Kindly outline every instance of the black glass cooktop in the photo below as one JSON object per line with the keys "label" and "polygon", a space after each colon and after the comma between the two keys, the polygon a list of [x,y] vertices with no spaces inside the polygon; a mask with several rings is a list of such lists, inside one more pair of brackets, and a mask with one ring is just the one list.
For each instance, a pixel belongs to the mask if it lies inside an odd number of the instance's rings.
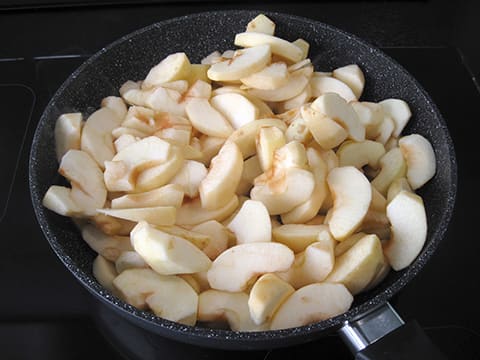
{"label": "black glass cooktop", "polygon": [[[49,99],[68,75],[94,52],[121,35],[161,19],[216,8],[220,5],[197,3],[188,7],[166,4],[142,6],[78,7],[71,9],[8,11],[0,14],[0,99],[1,103],[0,142],[0,260],[0,359],[78,359],[93,358],[116,359],[182,359],[187,357],[204,359],[243,358],[245,353],[208,350],[156,338],[131,329],[128,324],[117,322],[106,310],[99,310],[91,298],[54,255],[38,226],[30,201],[28,185],[28,158],[31,141],[39,118]],[[247,7],[294,13],[324,21],[356,34],[379,46],[412,73],[432,96],[446,120],[455,144],[459,168],[459,178],[456,208],[449,232],[424,270],[391,301],[404,320],[416,319],[436,344],[452,359],[479,359],[480,324],[478,266],[480,246],[475,229],[478,198],[476,184],[478,148],[477,122],[480,118],[480,94],[459,50],[446,40],[445,23],[433,16],[420,18],[428,13],[425,2],[396,3],[390,7],[378,2],[355,5],[343,2],[339,4],[267,4]],[[352,359],[351,355],[335,333],[315,342],[280,350],[249,352],[249,359],[275,359],[313,353],[335,359]]]}

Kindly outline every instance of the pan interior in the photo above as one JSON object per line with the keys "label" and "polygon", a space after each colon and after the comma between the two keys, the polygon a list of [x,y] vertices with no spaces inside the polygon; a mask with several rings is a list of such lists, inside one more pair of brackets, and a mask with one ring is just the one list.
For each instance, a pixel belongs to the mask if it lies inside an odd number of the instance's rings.
{"label": "pan interior", "polygon": [[192,62],[198,62],[214,50],[224,51],[232,48],[234,35],[245,30],[246,23],[257,15],[258,11],[221,11],[186,16],[155,24],[124,37],[103,49],[87,61],[64,83],[51,100],[38,124],[31,151],[30,168],[30,181],[32,200],[40,225],[51,246],[67,267],[92,293],[134,322],[159,334],[209,346],[221,346],[226,343],[262,344],[266,347],[286,344],[310,340],[326,330],[337,328],[346,320],[355,317],[390,298],[418,273],[435,249],[446,229],[454,203],[456,180],[456,168],[453,147],[445,124],[434,104],[417,82],[398,64],[381,52],[355,37],[327,25],[307,19],[276,13],[266,13],[276,24],[276,32],[279,36],[291,41],[301,37],[310,43],[310,57],[317,71],[330,71],[337,67],[353,63],[358,64],[364,72],[367,83],[361,100],[377,102],[386,98],[402,98],[411,106],[413,116],[404,133],[420,133],[433,143],[437,160],[437,174],[420,192],[425,201],[429,227],[427,244],[413,265],[400,272],[391,272],[385,281],[371,291],[357,296],[351,310],[345,314],[329,320],[299,328],[272,332],[242,333],[185,326],[160,319],[146,312],[137,310],[108,293],[97,283],[92,274],[92,264],[95,254],[85,243],[71,221],[42,208],[41,199],[50,185],[63,182],[57,172],[58,164],[55,157],[53,131],[56,119],[62,113],[80,111],[86,116],[99,107],[101,99],[110,95],[118,95],[118,89],[126,80],[142,80],[150,68],[167,55],[179,51],[184,51]]}

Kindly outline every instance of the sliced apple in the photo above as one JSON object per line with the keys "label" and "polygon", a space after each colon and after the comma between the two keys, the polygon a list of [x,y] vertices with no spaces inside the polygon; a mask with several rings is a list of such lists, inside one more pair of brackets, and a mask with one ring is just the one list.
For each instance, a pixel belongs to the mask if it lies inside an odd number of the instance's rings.
{"label": "sliced apple", "polygon": [[194,128],[203,133],[210,136],[225,138],[229,136],[233,132],[233,128],[223,115],[211,105],[207,99],[201,98],[191,98],[186,105],[186,112]]}
{"label": "sliced apple", "polygon": [[176,220],[176,224],[181,225],[196,225],[211,220],[223,221],[234,212],[238,205],[238,197],[234,194],[223,207],[213,210],[204,209],[199,198],[193,200],[185,203],[177,210]]}
{"label": "sliced apple", "polygon": [[248,300],[248,306],[251,318],[258,325],[269,322],[277,310],[281,305],[295,290],[289,283],[270,273],[262,275],[254,284],[250,292]]}
{"label": "sliced apple", "polygon": [[148,136],[150,134],[132,128],[120,126],[112,130],[112,135],[114,139],[118,139],[120,137],[124,135],[130,135],[136,138],[140,139]]}
{"label": "sliced apple", "polygon": [[333,209],[328,223],[331,232],[335,239],[341,241],[353,233],[360,224],[365,216],[369,208],[372,196],[371,186],[367,178],[357,168],[350,166],[345,167],[339,167],[331,170],[327,178],[328,184],[333,197]]}
{"label": "sliced apple", "polygon": [[182,94],[182,93],[176,90],[159,86],[149,90],[141,91],[142,95],[139,95],[140,100],[144,99],[138,104],[134,104],[137,105],[146,106],[158,112],[165,112],[170,113],[175,115],[186,116],[185,107],[186,103]]}
{"label": "sliced apple", "polygon": [[307,200],[311,195],[315,186],[315,179],[310,171],[298,168],[283,168],[275,167],[255,179],[254,186],[251,191],[251,196],[252,200],[262,201],[268,210],[269,214],[274,215],[281,214],[290,211]]}
{"label": "sliced apple", "polygon": [[227,227],[235,234],[237,240],[237,244],[240,244],[254,242],[267,242],[271,241],[272,233],[272,228],[269,214],[262,202],[251,200],[247,200],[243,204],[240,210]]}
{"label": "sliced apple", "polygon": [[383,120],[378,127],[377,130],[378,135],[376,136],[374,140],[383,144],[386,144],[387,142],[390,138],[393,133],[395,127],[395,123],[391,117],[386,115]]}
{"label": "sliced apple", "polygon": [[365,83],[365,78],[363,73],[361,69],[358,65],[354,64],[350,64],[336,69],[333,72],[333,76],[337,79],[343,82],[349,86],[352,90],[356,97],[356,98],[360,98],[361,94],[362,94]]}
{"label": "sliced apple", "polygon": [[400,149],[398,148],[393,148],[382,156],[379,162],[381,170],[376,177],[372,180],[372,184],[381,194],[385,196],[391,183],[398,178],[405,177],[407,170],[407,165],[405,160]]}
{"label": "sliced apple", "polygon": [[119,92],[121,96],[126,103],[130,105],[142,105],[144,99],[143,92],[140,90],[142,81],[134,81],[128,80],[120,86]]}
{"label": "sliced apple", "polygon": [[311,88],[309,84],[307,84],[301,93],[300,93],[294,97],[283,102],[282,105],[283,110],[288,111],[286,110],[294,109],[298,108],[305,104],[307,104],[310,100],[312,96],[312,93]]}
{"label": "sliced apple", "polygon": [[272,53],[293,62],[297,62],[303,59],[303,51],[297,46],[285,40],[269,34],[254,32],[245,32],[236,34],[234,42],[235,45],[248,48],[268,45],[271,49]]}
{"label": "sliced apple", "polygon": [[150,69],[150,70],[142,84],[142,88],[146,89],[160,85],[169,82],[186,78],[190,72],[190,62],[186,54],[182,52],[178,52],[167,56],[157,65]]}
{"label": "sliced apple", "polygon": [[263,69],[268,63],[271,57],[271,49],[269,45],[260,44],[259,46],[255,46],[245,49],[237,50],[232,58],[217,62],[211,65],[207,72],[208,77],[212,80],[217,81],[227,81],[238,80],[246,77]]}
{"label": "sliced apple", "polygon": [[182,238],[189,241],[199,249],[203,251],[208,246],[211,241],[210,236],[194,231],[183,228],[179,226],[156,226],[157,229],[174,236]]}
{"label": "sliced apple", "polygon": [[334,252],[335,257],[338,257],[345,253],[348,250],[362,238],[366,236],[367,234],[363,232],[358,232],[351,235],[347,238],[341,242],[337,243],[335,247]]}
{"label": "sliced apple", "polygon": [[418,255],[422,249],[426,240],[427,232],[427,222],[425,209],[423,201],[420,196],[405,190],[398,193],[387,206],[387,216],[391,224],[391,237],[384,247],[385,256],[387,257],[393,269],[397,271],[404,269],[412,263]]}
{"label": "sliced apple", "polygon": [[[192,83],[192,84],[185,93],[184,96],[185,100],[188,101],[192,98],[203,98],[210,99],[212,92],[212,87],[210,83],[208,82],[208,78],[203,79],[198,79]],[[206,71],[208,70],[205,70],[205,77],[206,77]]]}
{"label": "sliced apple", "polygon": [[276,62],[267,66],[262,70],[247,77],[240,79],[243,84],[251,88],[259,89],[264,90],[272,90],[277,89],[287,84],[288,80],[288,76],[287,65],[283,62]]}
{"label": "sliced apple", "polygon": [[234,129],[238,129],[244,125],[257,119],[259,112],[255,105],[242,95],[235,93],[226,93],[217,95],[211,98],[211,105],[225,117],[230,123]]}
{"label": "sliced apple", "polygon": [[434,150],[430,142],[424,137],[418,134],[413,134],[401,137],[399,140],[399,147],[405,159],[407,166],[407,172],[406,177],[413,190],[420,188],[433,177],[436,171],[436,162]]}
{"label": "sliced apple", "polygon": [[315,217],[305,223],[305,225],[320,225],[324,224],[325,220],[325,216],[323,215],[316,215]]}
{"label": "sliced apple", "polygon": [[115,152],[116,150],[117,154],[119,152],[128,146],[139,140],[139,139],[134,136],[130,134],[124,134],[120,136],[114,141]]}
{"label": "sliced apple", "polygon": [[394,129],[392,135],[395,137],[399,137],[402,131],[410,119],[412,114],[410,109],[407,103],[400,99],[386,99],[379,103],[382,107],[384,111],[387,116],[391,117],[394,123]]}
{"label": "sliced apple", "polygon": [[266,330],[266,326],[262,325],[256,325],[251,318],[248,305],[249,296],[243,292],[230,292],[214,290],[206,290],[199,295],[198,310],[198,321],[213,322],[224,321],[228,322],[230,329],[234,331],[257,331]]}
{"label": "sliced apple", "polygon": [[368,140],[366,140],[361,142],[347,141],[342,144],[337,151],[336,154],[339,160],[339,166],[353,166],[359,169],[366,165],[368,165],[374,169],[378,167],[380,158],[385,154],[385,147],[379,142]]}
{"label": "sliced apple", "polygon": [[243,155],[244,159],[256,154],[256,136],[259,131],[261,127],[267,127],[271,126],[276,127],[283,131],[285,131],[287,127],[285,123],[278,119],[260,119],[249,123],[236,130],[229,136],[228,140],[235,142],[239,148]]}
{"label": "sliced apple", "polygon": [[310,46],[308,42],[303,39],[300,38],[296,40],[291,43],[293,44],[302,50],[302,58],[307,58]]}
{"label": "sliced apple", "polygon": [[272,126],[268,127],[261,127],[258,132],[256,138],[257,157],[261,167],[263,171],[266,171],[273,165],[274,151],[285,145],[285,137],[283,132],[279,128]]}
{"label": "sliced apple", "polygon": [[231,198],[234,195],[242,174],[243,166],[243,160],[242,155],[237,145],[233,142],[227,140],[220,150],[217,156],[213,158],[207,175],[201,182],[199,188],[200,199],[204,208],[208,210],[214,210],[223,207]]}
{"label": "sliced apple", "polygon": [[107,235],[101,231],[95,226],[90,224],[88,224],[81,227],[81,233],[82,237],[92,250],[101,255],[106,259],[113,262],[125,251],[129,251],[133,250],[129,237],[125,236],[111,236]]}
{"label": "sliced apple", "polygon": [[246,32],[255,32],[262,33],[270,35],[274,35],[275,28],[275,24],[273,21],[263,14],[260,14],[257,16],[247,24]]}
{"label": "sliced apple", "polygon": [[219,222],[214,220],[210,220],[195,226],[191,229],[192,231],[209,236],[210,240],[207,245],[201,250],[212,260],[213,260],[224,251],[227,249],[228,245],[229,237],[227,228]]}
{"label": "sliced apple", "polygon": [[138,208],[116,209],[98,209],[99,213],[128,220],[137,222],[142,221],[146,221],[152,224],[157,225],[173,225],[175,221],[176,208],[172,206],[156,206],[154,207]]}
{"label": "sliced apple", "polygon": [[228,291],[233,292],[245,290],[251,281],[261,274],[287,270],[293,262],[294,258],[293,252],[286,246],[280,243],[268,242],[253,242],[233,246],[225,251],[213,261],[212,265],[207,274],[210,285],[213,289]]}
{"label": "sliced apple", "polygon": [[183,200],[184,194],[182,186],[177,184],[168,184],[164,186],[144,193],[128,194],[116,198],[111,201],[111,209],[137,208],[143,208],[161,206],[169,206],[180,207]]}
{"label": "sliced apple", "polygon": [[135,222],[123,219],[113,217],[98,213],[94,216],[90,217],[89,221],[97,227],[101,231],[108,235],[115,235],[128,236],[135,225]]}
{"label": "sliced apple", "polygon": [[328,225],[316,225],[294,224],[285,224],[272,229],[272,236],[274,241],[282,243],[297,253],[304,251],[307,246],[317,241],[319,234],[322,232],[328,231]]}
{"label": "sliced apple", "polygon": [[376,103],[370,102],[364,102],[352,101],[350,103],[357,115],[359,120],[365,128],[366,132],[366,138],[373,139],[379,135],[379,127],[383,120],[384,116],[384,112],[382,106]]}
{"label": "sliced apple", "polygon": [[346,287],[341,284],[320,283],[322,284],[313,284],[302,287],[293,293],[278,309],[271,322],[270,329],[275,330],[297,327],[328,319],[346,312],[350,307],[353,301],[353,297],[349,292]]}
{"label": "sliced apple", "polygon": [[127,107],[125,102],[124,101],[121,97],[113,96],[109,96],[102,99],[101,103],[101,107],[105,107],[110,109],[113,110],[120,119],[124,119],[126,115],[127,111]]}
{"label": "sliced apple", "polygon": [[294,262],[288,271],[276,273],[278,276],[292,285],[296,289],[297,289],[309,284],[323,282],[333,269],[335,261],[334,252],[335,242],[327,230],[320,233],[317,239],[317,241],[308,245],[304,251],[296,254]]}
{"label": "sliced apple", "polygon": [[320,96],[311,104],[311,107],[339,123],[343,127],[347,130],[350,138],[356,141],[365,141],[365,129],[359,120],[351,105],[350,105],[340,96],[334,93],[327,93]]}
{"label": "sliced apple", "polygon": [[123,120],[122,118],[118,117],[117,113],[111,109],[104,107],[89,115],[83,127],[81,139],[81,149],[89,154],[98,164],[103,170],[104,166],[104,162],[113,159],[115,152],[114,153],[113,139],[111,133],[113,129],[119,126]]}
{"label": "sliced apple", "polygon": [[55,140],[55,146],[57,158],[59,162],[65,153],[69,150],[74,149],[79,150],[80,146],[82,126],[82,122],[83,118],[81,113],[66,113],[59,116],[55,124],[54,134]]}
{"label": "sliced apple", "polygon": [[157,273],[167,275],[172,274],[193,273],[210,269],[211,261],[205,254],[189,241],[183,238],[169,234],[163,231],[156,229],[144,221],[140,221],[131,233],[131,239],[133,247]]}
{"label": "sliced apple", "polygon": [[384,264],[383,257],[382,246],[379,238],[375,235],[366,235],[360,239],[349,249],[344,253],[336,258],[334,269],[324,281],[336,283],[341,283],[346,286],[349,291],[354,295],[362,292],[371,281]]}
{"label": "sliced apple", "polygon": [[403,190],[409,191],[413,191],[408,181],[405,177],[401,177],[394,180],[390,185],[388,189],[387,196],[387,203],[390,203],[393,198],[400,192]]}
{"label": "sliced apple", "polygon": [[104,206],[106,200],[107,192],[103,179],[103,175],[101,170],[93,158],[86,152],[79,150],[69,150],[62,158],[58,172],[63,176],[70,181],[72,188],[70,196],[73,201],[81,210],[84,215],[96,215],[96,209]]}
{"label": "sliced apple", "polygon": [[201,183],[207,174],[207,170],[205,166],[201,163],[196,161],[190,160],[186,160],[183,166],[175,176],[171,179],[170,183],[179,185],[184,192],[186,196],[193,198],[198,195],[198,189]]}
{"label": "sliced apple", "polygon": [[335,121],[321,112],[314,109],[310,106],[301,106],[301,112],[302,116],[308,129],[317,143],[324,149],[331,149],[341,144],[348,136],[348,132],[340,125]]}
{"label": "sliced apple", "polygon": [[310,80],[310,84],[312,91],[313,97],[318,97],[327,93],[334,93],[338,95],[343,98],[347,102],[349,102],[358,100],[354,93],[348,85],[341,81],[333,77],[329,76],[313,76]]}
{"label": "sliced apple", "polygon": [[243,169],[241,179],[237,188],[236,193],[238,195],[249,195],[250,191],[253,186],[254,179],[263,173],[258,157],[255,155],[244,161]]}
{"label": "sliced apple", "polygon": [[114,294],[115,290],[113,283],[113,280],[118,276],[117,272],[113,263],[107,260],[101,255],[97,255],[93,262],[92,267],[92,271],[95,278],[101,285]]}
{"label": "sliced apple", "polygon": [[292,75],[288,77],[288,81],[283,85],[275,89],[271,90],[266,90],[253,88],[247,91],[249,94],[259,98],[264,101],[277,102],[288,100],[300,94],[304,90],[307,85],[309,81],[308,77],[301,74],[299,75]]}
{"label": "sliced apple", "polygon": [[198,294],[187,281],[177,276],[164,276],[162,279],[161,289],[148,296],[145,301],[154,314],[165,319],[187,325],[194,326],[197,320],[198,300]]}
{"label": "sliced apple", "polygon": [[71,196],[71,189],[63,186],[52,185],[47,191],[44,196],[42,201],[42,205],[60,215],[73,217],[81,215],[82,211],[80,207],[75,203]]}
{"label": "sliced apple", "polygon": [[133,251],[126,251],[121,253],[119,257],[116,259],[115,264],[116,273],[119,274],[128,269],[148,268],[148,264],[145,261],[137,252]]}

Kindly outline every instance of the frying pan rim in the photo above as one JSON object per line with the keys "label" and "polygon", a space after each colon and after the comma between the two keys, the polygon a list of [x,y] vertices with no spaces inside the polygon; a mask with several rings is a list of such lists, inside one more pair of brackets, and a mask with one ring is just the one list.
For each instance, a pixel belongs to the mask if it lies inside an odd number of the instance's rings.
{"label": "frying pan rim", "polygon": [[[112,42],[95,53],[79,66],[63,83],[54,94],[45,108],[39,121],[33,139],[29,160],[29,180],[31,197],[37,220],[52,249],[62,262],[87,290],[105,303],[129,317],[133,317],[138,325],[147,325],[161,328],[161,333],[168,336],[175,334],[208,340],[215,342],[216,340],[252,343],[289,338],[333,330],[386,302],[409,283],[420,271],[428,261],[431,256],[444,236],[452,216],[456,194],[457,182],[457,167],[454,146],[445,121],[436,105],[420,83],[405,69],[395,60],[373,45],[355,35],[323,22],[300,16],[286,13],[258,10],[219,10],[193,13],[157,22],[127,34]],[[41,204],[41,197],[36,188],[36,154],[40,140],[41,129],[47,123],[49,110],[54,106],[56,101],[71,84],[81,72],[97,59],[113,48],[133,38],[160,26],[167,26],[172,23],[206,17],[240,14],[249,14],[254,15],[262,12],[268,16],[283,18],[281,20],[302,22],[340,34],[352,40],[394,66],[396,71],[402,72],[414,83],[424,100],[437,117],[447,142],[450,158],[450,178],[451,186],[447,195],[447,207],[442,214],[441,221],[444,225],[435,230],[432,234],[430,241],[426,243],[421,255],[406,269],[400,277],[383,291],[373,296],[362,303],[354,306],[344,314],[316,323],[295,328],[254,332],[238,332],[229,330],[211,329],[195,326],[188,326],[157,317],[145,311],[141,311],[113,296],[96,282],[86,282],[82,276],[88,279],[91,277],[73,264],[71,258],[62,249],[55,245],[56,240],[44,215],[46,211]]]}

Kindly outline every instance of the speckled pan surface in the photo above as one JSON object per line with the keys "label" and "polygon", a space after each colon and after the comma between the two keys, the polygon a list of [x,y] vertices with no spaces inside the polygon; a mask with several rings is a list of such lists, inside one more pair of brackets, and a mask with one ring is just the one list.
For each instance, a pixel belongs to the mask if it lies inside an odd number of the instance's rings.
{"label": "speckled pan surface", "polygon": [[275,21],[277,35],[292,41],[302,37],[310,43],[310,57],[318,71],[327,71],[351,63],[359,63],[365,74],[367,84],[361,100],[376,101],[392,97],[404,99],[411,107],[414,115],[404,133],[420,133],[432,142],[437,159],[437,174],[420,192],[425,201],[429,224],[428,241],[421,254],[409,268],[400,272],[392,272],[381,285],[369,292],[357,296],[351,310],[345,314],[326,321],[298,328],[268,332],[242,333],[185,326],[158,318],[147,312],[140,311],[116,298],[98,284],[92,275],[92,262],[95,255],[82,240],[72,222],[41,207],[41,199],[50,185],[63,182],[57,172],[58,164],[55,157],[53,131],[56,119],[61,113],[80,111],[86,116],[98,108],[102,97],[118,93],[119,86],[127,80],[139,80],[144,78],[150,68],[168,54],[179,51],[185,51],[193,63],[215,50],[232,49],[235,34],[244,30],[248,21],[257,15],[258,11],[221,11],[190,15],[158,23],[127,35],[98,52],[71,75],[52,98],[39,122],[32,145],[30,164],[30,181],[32,200],[40,226],[53,249],[66,266],[89,291],[131,321],[158,334],[182,341],[208,346],[236,349],[269,348],[294,344],[313,340],[328,331],[336,329],[346,320],[354,318],[375,306],[388,300],[418,273],[435,250],[445,233],[452,213],[456,190],[456,164],[453,146],[444,121],[430,98],[416,81],[397,63],[380,51],[354,36],[327,25],[304,18],[276,13],[266,13]]}

